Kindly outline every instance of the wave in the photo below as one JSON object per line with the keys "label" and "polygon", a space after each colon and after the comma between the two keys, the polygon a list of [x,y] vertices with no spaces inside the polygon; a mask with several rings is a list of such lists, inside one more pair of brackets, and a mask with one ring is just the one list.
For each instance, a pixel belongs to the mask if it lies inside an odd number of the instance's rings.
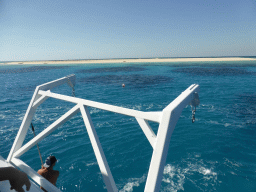
{"label": "wave", "polygon": [[132,192],[134,187],[138,187],[143,183],[145,183],[146,179],[146,175],[145,173],[142,177],[138,178],[132,178],[128,179],[128,181],[121,190],[118,191],[120,192]]}
{"label": "wave", "polygon": [[[192,188],[196,188],[196,191],[215,191],[219,183],[218,178],[218,174],[215,170],[216,168],[217,162],[208,162],[202,159],[200,154],[197,154],[193,157],[189,157],[186,159],[184,159],[177,164],[173,163],[174,164],[167,164],[164,168],[162,183],[160,191],[165,192],[173,191],[171,192],[184,191],[185,188],[191,186]],[[123,187],[118,191],[123,192],[131,192],[142,185],[144,186],[146,181],[147,175],[145,174],[138,178],[131,178],[126,181]]]}
{"label": "wave", "polygon": [[218,175],[216,171],[215,170],[215,163],[211,162],[207,162],[200,157],[200,155],[195,155],[194,157],[190,157],[181,161],[177,164],[167,164],[164,169],[163,180],[164,183],[162,184],[161,191],[172,191],[176,192],[181,190],[185,191],[185,184],[186,186],[187,187],[196,188],[196,191],[215,191],[218,183]]}

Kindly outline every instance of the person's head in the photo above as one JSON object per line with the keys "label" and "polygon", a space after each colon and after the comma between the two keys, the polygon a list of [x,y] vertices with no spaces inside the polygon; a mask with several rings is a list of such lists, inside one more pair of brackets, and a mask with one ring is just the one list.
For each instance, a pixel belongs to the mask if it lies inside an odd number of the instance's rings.
{"label": "person's head", "polygon": [[45,161],[44,165],[43,166],[47,168],[52,167],[54,166],[57,160],[55,157],[56,156],[51,156],[47,157],[47,159]]}

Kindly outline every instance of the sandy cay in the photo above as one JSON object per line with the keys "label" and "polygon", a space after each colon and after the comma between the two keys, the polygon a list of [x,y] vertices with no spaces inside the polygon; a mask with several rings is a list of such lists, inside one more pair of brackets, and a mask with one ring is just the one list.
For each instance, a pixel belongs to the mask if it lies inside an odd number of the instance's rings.
{"label": "sandy cay", "polygon": [[162,58],[142,59],[107,59],[87,60],[55,60],[35,61],[20,61],[6,62],[2,64],[6,65],[4,64],[8,65],[27,64],[91,64],[95,63],[99,64],[110,63],[148,63],[177,62],[198,62],[217,61],[256,61],[256,58],[252,58],[234,57],[221,57],[219,58]]}

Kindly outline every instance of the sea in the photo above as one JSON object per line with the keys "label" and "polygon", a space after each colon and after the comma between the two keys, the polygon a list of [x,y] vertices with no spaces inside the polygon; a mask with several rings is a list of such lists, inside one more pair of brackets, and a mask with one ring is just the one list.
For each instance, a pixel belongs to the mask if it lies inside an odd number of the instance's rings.
{"label": "sea", "polygon": [[[192,84],[198,84],[200,88],[200,104],[196,109],[195,120],[193,124],[191,105],[184,108],[172,135],[160,190],[162,192],[172,191],[177,192],[183,191],[190,192],[206,191],[231,192],[256,192],[256,61],[238,61],[212,62],[144,63],[77,64],[57,65],[0,65],[0,155],[7,158],[35,89],[38,85],[72,74],[76,74],[75,97],[147,112],[152,111],[161,111]],[[89,107],[90,114],[117,187],[120,192],[139,192],[144,191],[145,184],[153,150],[135,118]],[[68,192],[84,191],[95,192],[102,192],[107,191],[82,118],[80,112],[39,143],[39,147],[44,160],[50,155],[54,155],[59,160],[53,169],[61,171],[56,185],[61,191]],[[32,122],[35,128],[35,134],[38,134],[75,105],[73,104],[49,98],[37,110]],[[19,158],[37,171],[42,166],[36,145]],[[72,96],[72,90],[67,84],[52,90],[54,92]],[[29,128],[24,144],[34,137],[31,128]],[[158,123],[149,122],[153,130],[157,135]]]}

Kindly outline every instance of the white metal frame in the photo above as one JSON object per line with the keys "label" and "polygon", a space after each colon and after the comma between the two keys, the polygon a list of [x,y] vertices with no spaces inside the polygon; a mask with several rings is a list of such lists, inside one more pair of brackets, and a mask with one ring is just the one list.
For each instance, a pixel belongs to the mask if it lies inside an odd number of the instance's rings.
{"label": "white metal frame", "polygon": [[[162,111],[156,112],[144,112],[111,105],[78,98],[72,97],[51,92],[51,89],[66,83],[71,86],[75,86],[75,75],[70,75],[42,85],[38,86],[35,91],[26,113],[8,157],[6,161],[11,162],[25,172],[39,185],[49,191],[61,191],[38,174],[21,160],[18,158],[71,118],[79,112],[81,112],[83,120],[89,136],[97,161],[105,183],[107,190],[116,192],[118,191],[99,140],[95,129],[87,106],[109,111],[133,117],[135,117],[152,147],[153,151],[145,188],[147,192],[159,191],[161,184],[162,177],[172,133],[184,107],[191,103],[195,97],[199,91],[199,85],[195,84],[192,85],[183,92]],[[49,97],[70,102],[75,104],[75,106],[63,115],[26,144],[22,146],[29,127],[38,106],[44,102]],[[147,121],[151,121],[159,123],[157,135],[156,136]]]}

